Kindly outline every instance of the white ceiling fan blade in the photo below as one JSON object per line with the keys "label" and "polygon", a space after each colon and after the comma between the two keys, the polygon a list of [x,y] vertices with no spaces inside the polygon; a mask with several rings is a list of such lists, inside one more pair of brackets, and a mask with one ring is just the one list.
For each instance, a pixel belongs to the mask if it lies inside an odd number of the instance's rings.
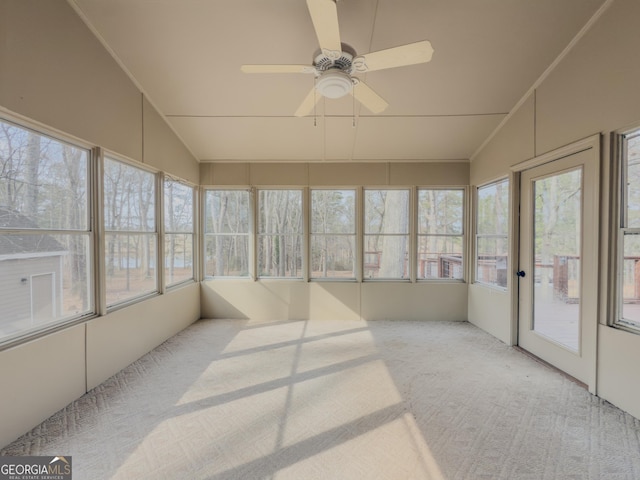
{"label": "white ceiling fan blade", "polygon": [[296,111],[295,114],[296,117],[303,117],[309,114],[322,96],[314,87],[305,98],[301,104]]}
{"label": "white ceiling fan blade", "polygon": [[341,52],[342,48],[340,38],[336,2],[335,0],[307,0],[307,4],[317,37],[321,49],[336,52]]}
{"label": "white ceiling fan blade", "polygon": [[429,62],[431,59],[434,51],[430,42],[426,40],[401,46],[374,52],[359,56],[354,59],[354,67],[357,72],[365,72],[410,65]]}
{"label": "white ceiling fan blade", "polygon": [[352,94],[357,100],[373,113],[380,113],[388,107],[388,103],[374,91],[364,83],[362,81],[358,81],[353,87]]}
{"label": "white ceiling fan blade", "polygon": [[315,73],[315,69],[313,66],[305,65],[241,65],[241,71],[245,73]]}

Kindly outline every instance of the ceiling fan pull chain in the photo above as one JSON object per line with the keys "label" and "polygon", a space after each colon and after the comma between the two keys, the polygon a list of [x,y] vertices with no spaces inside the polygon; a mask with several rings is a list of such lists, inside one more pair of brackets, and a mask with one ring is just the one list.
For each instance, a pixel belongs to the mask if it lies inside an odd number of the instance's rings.
{"label": "ceiling fan pull chain", "polygon": [[355,128],[356,124],[355,115],[355,97],[356,96],[352,95],[352,128]]}

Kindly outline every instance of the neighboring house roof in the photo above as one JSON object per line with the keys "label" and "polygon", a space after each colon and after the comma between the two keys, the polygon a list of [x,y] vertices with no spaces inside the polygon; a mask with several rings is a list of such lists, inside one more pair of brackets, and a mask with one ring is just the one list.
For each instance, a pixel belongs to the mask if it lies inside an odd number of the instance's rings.
{"label": "neighboring house roof", "polygon": [[36,229],[37,225],[29,218],[19,213],[4,207],[0,207],[0,257],[5,258],[8,256],[30,254],[38,254],[58,252],[59,255],[67,249],[50,235],[44,234],[26,234],[22,233],[18,234],[7,234],[1,230],[6,228],[13,229]]}

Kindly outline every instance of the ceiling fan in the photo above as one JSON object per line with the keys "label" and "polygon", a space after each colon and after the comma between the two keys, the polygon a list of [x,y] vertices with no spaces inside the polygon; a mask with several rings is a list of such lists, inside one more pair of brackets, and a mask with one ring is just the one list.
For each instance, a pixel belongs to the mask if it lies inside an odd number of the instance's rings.
{"label": "ceiling fan", "polygon": [[242,65],[241,70],[246,73],[294,73],[313,74],[316,78],[315,85],[294,114],[299,117],[309,114],[321,97],[338,98],[351,94],[373,113],[379,113],[387,109],[388,103],[353,74],[429,62],[434,51],[429,41],[422,41],[362,55],[357,55],[354,49],[347,44],[341,43],[337,13],[336,0],[307,0],[307,4],[320,47],[320,53],[316,55],[312,65]]}

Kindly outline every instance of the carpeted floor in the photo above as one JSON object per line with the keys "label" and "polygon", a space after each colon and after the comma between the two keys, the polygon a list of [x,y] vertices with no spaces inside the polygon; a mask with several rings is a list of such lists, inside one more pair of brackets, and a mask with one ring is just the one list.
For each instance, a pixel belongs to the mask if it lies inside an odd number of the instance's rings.
{"label": "carpeted floor", "polygon": [[571,381],[467,323],[406,322],[306,321],[259,323],[240,321],[203,320],[183,331],[1,451],[1,455],[72,455],[75,479],[292,479],[297,480],[516,479],[640,479],[640,421],[595,397]]}

